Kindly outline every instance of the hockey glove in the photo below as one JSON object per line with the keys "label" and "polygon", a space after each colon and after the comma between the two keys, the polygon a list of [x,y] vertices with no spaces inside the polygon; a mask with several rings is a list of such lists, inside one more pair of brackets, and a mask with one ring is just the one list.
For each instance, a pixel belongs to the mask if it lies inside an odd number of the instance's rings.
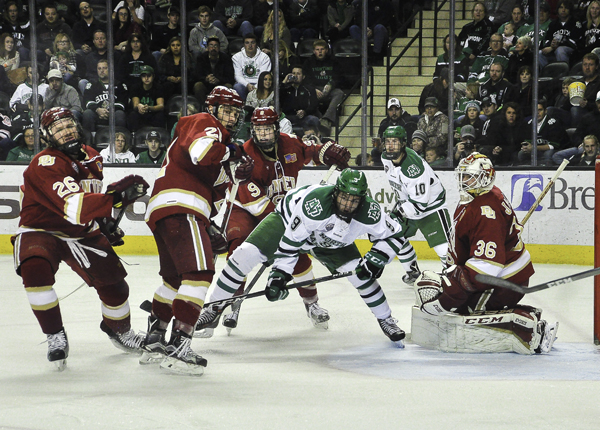
{"label": "hockey glove", "polygon": [[323,145],[319,153],[319,158],[322,163],[328,166],[337,165],[338,169],[342,170],[349,167],[348,162],[350,160],[351,156],[350,152],[344,147],[332,141]]}
{"label": "hockey glove", "polygon": [[371,250],[365,254],[359,263],[356,269],[356,275],[360,280],[377,279],[382,275],[384,267],[389,262],[389,256],[382,252],[377,250]]}
{"label": "hockey glove", "polygon": [[147,189],[149,188],[149,184],[139,175],[129,175],[116,182],[108,185],[106,194],[113,195],[113,207],[118,208],[124,208],[146,194]]}
{"label": "hockey glove", "polygon": [[214,255],[218,255],[227,252],[228,244],[225,233],[215,224],[212,221],[211,224],[208,228],[208,233],[210,238],[212,250]]}
{"label": "hockey glove", "polygon": [[251,177],[254,166],[254,160],[250,156],[246,155],[242,155],[240,158],[229,159],[223,163],[225,171],[231,182],[235,184],[246,180]]}
{"label": "hockey glove", "polygon": [[408,220],[399,202],[398,202],[390,213],[390,216],[400,224],[402,228],[402,231],[405,232],[408,228]]}
{"label": "hockey glove", "polygon": [[265,295],[268,300],[272,302],[279,300],[284,300],[289,295],[289,291],[286,287],[287,283],[292,279],[292,276],[284,272],[274,269],[269,275],[265,291]]}
{"label": "hockey glove", "polygon": [[96,221],[98,222],[100,231],[104,234],[109,241],[113,247],[120,246],[124,244],[123,238],[125,234],[122,229],[115,225],[117,221],[111,217],[97,218]]}

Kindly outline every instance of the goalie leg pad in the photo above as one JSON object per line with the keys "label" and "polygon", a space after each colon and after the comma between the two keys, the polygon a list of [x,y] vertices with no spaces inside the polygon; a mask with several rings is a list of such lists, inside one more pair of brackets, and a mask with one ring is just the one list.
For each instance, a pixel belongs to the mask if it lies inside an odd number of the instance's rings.
{"label": "goalie leg pad", "polygon": [[520,354],[531,355],[535,353],[535,348],[540,344],[540,335],[536,329],[538,325],[538,320],[535,313],[519,309],[485,312],[480,312],[467,316],[455,314],[430,315],[419,310],[417,306],[412,307],[412,341],[418,345],[446,352],[473,353],[515,352]]}

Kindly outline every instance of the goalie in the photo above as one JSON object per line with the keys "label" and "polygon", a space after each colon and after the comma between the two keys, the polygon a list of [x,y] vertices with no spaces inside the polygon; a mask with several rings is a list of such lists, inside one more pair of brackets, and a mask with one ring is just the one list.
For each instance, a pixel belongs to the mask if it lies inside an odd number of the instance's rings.
{"label": "goalie", "polygon": [[523,294],[500,288],[492,288],[475,280],[475,274],[482,273],[503,278],[521,285],[527,285],[534,271],[530,256],[521,239],[522,226],[518,221],[509,201],[494,184],[495,171],[489,158],[479,153],[474,153],[459,162],[456,172],[460,194],[460,202],[454,214],[454,227],[450,238],[448,264],[455,265],[442,275],[429,271],[424,271],[415,284],[417,305],[413,307],[412,324],[412,339],[416,344],[449,352],[516,352],[522,354],[549,353],[556,338],[558,323],[550,324],[541,319],[541,309],[519,304]]}

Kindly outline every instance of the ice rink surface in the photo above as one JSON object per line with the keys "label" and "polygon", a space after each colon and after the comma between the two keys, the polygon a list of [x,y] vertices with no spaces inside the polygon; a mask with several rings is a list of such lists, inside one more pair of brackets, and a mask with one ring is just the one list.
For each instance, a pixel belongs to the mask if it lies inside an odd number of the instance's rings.
{"label": "ice rink surface", "polygon": [[[0,429],[94,430],[99,429],[211,429],[245,430],[256,429],[367,429],[371,430],[400,429],[600,429],[600,350],[593,345],[593,283],[591,278],[529,295],[521,302],[542,308],[544,319],[561,322],[553,353],[543,356],[523,356],[515,354],[452,354],[422,349],[408,341],[405,349],[398,349],[384,336],[370,311],[347,281],[339,280],[319,285],[320,304],[330,312],[329,331],[315,329],[307,317],[301,299],[294,291],[286,301],[271,303],[261,297],[245,301],[238,326],[229,337],[221,325],[212,339],[194,339],[192,347],[209,361],[202,377],[177,376],[160,370],[157,365],[140,366],[136,356],[126,355],[114,347],[99,327],[101,317],[99,301],[93,289],[84,287],[60,302],[70,346],[67,370],[60,373],[46,359],[45,337],[37,324],[9,256],[0,256],[3,281],[0,287],[0,323],[3,345],[0,349]],[[150,299],[159,282],[157,257],[126,256],[133,327],[145,331],[147,315],[137,307],[143,300]],[[386,270],[380,280],[399,325],[410,333],[410,308],[414,301],[414,292],[399,280],[404,273],[396,259]],[[584,266],[537,265],[532,285],[589,269]],[[61,298],[76,289],[83,282],[63,264],[57,276],[56,291]],[[421,269],[439,270],[439,262],[422,261]],[[326,276],[326,270],[316,262],[315,276]],[[257,289],[264,286],[265,273]],[[225,259],[219,258],[219,270]]]}

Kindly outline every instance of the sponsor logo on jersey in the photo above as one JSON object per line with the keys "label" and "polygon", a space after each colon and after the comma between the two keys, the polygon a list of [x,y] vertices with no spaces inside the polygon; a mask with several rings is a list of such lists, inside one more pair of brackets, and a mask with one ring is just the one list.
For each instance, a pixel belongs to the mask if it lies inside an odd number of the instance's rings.
{"label": "sponsor logo on jersey", "polygon": [[[540,174],[514,174],[511,179],[511,204],[515,211],[528,211],[539,196],[543,190],[543,176]],[[536,212],[542,210],[542,204],[536,208]]]}
{"label": "sponsor logo on jersey", "polygon": [[305,209],[307,214],[312,217],[315,217],[319,215],[323,212],[323,208],[319,199],[318,198],[314,198],[305,202]]}
{"label": "sponsor logo on jersey", "polygon": [[327,231],[331,231],[334,228],[334,224],[328,224],[325,226],[325,230]]}
{"label": "sponsor logo on jersey", "polygon": [[284,159],[286,163],[293,163],[297,161],[297,157],[296,153],[292,153],[290,154],[286,154],[284,155]]}

